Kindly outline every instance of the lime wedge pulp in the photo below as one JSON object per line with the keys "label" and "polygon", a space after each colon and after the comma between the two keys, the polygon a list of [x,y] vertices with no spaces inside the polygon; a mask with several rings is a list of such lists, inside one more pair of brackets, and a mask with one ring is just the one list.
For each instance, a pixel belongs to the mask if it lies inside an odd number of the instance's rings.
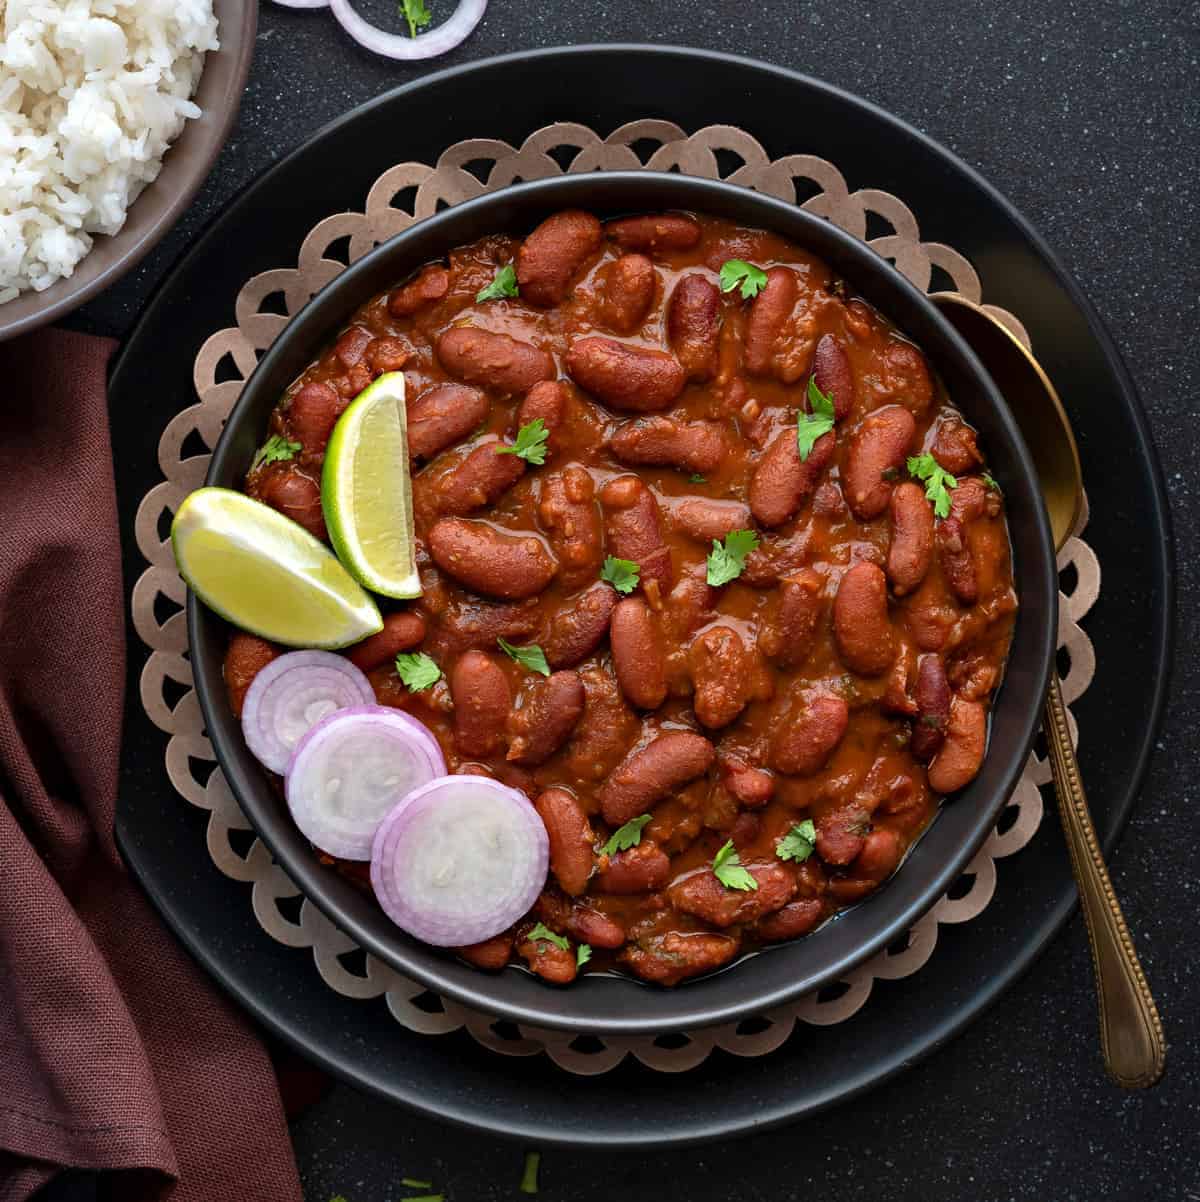
{"label": "lime wedge pulp", "polygon": [[414,555],[411,485],[408,464],[404,373],[384,373],[352,402],[337,422],[326,449],[322,479],[322,506],[332,545],[349,572],[364,587],[391,598],[413,598],[421,591]]}
{"label": "lime wedge pulp", "polygon": [[181,576],[206,605],[239,628],[284,645],[328,649],[349,645],[383,629],[379,608],[325,546],[296,523],[271,508],[240,493],[218,487],[203,487],[187,496],[176,513],[171,530],[172,547]]}

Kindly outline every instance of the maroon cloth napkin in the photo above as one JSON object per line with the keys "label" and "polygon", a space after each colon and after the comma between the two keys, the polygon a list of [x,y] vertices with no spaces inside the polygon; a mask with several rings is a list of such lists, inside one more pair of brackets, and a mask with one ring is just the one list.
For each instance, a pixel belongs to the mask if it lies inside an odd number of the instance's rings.
{"label": "maroon cloth napkin", "polygon": [[300,1189],[276,1080],[264,1049],[243,1016],[213,986],[164,928],[120,861],[113,832],[124,681],[124,624],[119,539],[105,400],[105,368],[112,342],[51,329],[0,346],[0,1202],[21,1202],[64,1167],[113,1171],[108,1194],[132,1202],[170,1198],[174,1202],[300,1202]]}

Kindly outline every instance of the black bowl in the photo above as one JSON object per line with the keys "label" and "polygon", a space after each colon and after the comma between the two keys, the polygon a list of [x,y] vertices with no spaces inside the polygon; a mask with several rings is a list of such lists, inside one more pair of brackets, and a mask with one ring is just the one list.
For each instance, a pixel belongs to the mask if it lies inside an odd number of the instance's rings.
{"label": "black bowl", "polygon": [[725,183],[672,174],[612,172],[561,177],[516,186],[474,199],[422,221],[364,256],[323,289],[278,337],[248,380],[214,452],[206,483],[237,488],[263,435],[269,414],[284,390],[362,302],[450,249],[492,232],[525,232],[554,210],[580,206],[603,216],[681,208],[775,231],[819,256],[924,349],[958,406],[979,430],[995,477],[1005,492],[1020,610],[1004,682],[994,702],[985,765],[969,787],[945,805],[891,882],[806,938],[744,958],[716,973],[669,990],[614,975],[587,974],[567,989],[553,988],[518,968],[490,976],[471,968],[447,952],[421,944],[395,927],[369,897],[318,863],[243,739],[226,699],[221,670],[228,627],[189,594],[188,625],[195,684],[217,758],[245,814],[293,881],[331,920],[384,962],[443,996],[509,1021],[586,1033],[645,1034],[734,1022],[829,984],[904,934],[951,885],[992,829],[1026,762],[1034,738],[1055,646],[1058,588],[1051,538],[1031,459],[1006,404],[969,348],[921,293],[865,244],[791,204]]}

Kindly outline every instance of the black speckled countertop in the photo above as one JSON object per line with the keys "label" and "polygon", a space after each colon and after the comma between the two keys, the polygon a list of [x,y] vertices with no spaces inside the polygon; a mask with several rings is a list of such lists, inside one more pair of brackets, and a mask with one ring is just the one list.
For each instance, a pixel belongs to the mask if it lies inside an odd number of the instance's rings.
{"label": "black speckled countertop", "polygon": [[[1200,741],[1193,732],[1199,705],[1200,575],[1197,305],[1197,147],[1200,143],[1200,5],[1194,0],[1012,0],[1003,6],[978,0],[864,0],[856,5],[813,0],[736,5],[718,0],[681,0],[670,6],[595,0],[495,0],[478,30],[444,65],[514,50],[591,41],[646,41],[692,45],[755,56],[829,79],[891,110],[950,147],[1006,194],[1038,227],[1099,309],[1129,365],[1151,418],[1175,515],[1180,625],[1168,717],[1144,791],[1113,859],[1113,875],[1162,1010],[1171,1047],[1166,1081],[1148,1094],[1122,1093],[1101,1072],[1089,961],[1080,917],[1001,1003],[946,1049],[860,1101],[799,1125],[743,1141],[652,1155],[548,1151],[543,1158],[541,1195],[547,1202],[693,1202],[890,1199],[1056,1202],[1200,1202],[1200,973],[1197,948]],[[72,326],[121,335],[167,267],[222,205],[275,159],[347,109],[421,73],[364,55],[341,34],[327,13],[291,13],[264,3],[251,78],[234,134],[189,214],[139,270],[72,318]],[[323,1202],[339,1192],[352,1202],[392,1202],[410,1192],[398,1183],[403,1175],[435,1180],[450,1202],[517,1199],[522,1150],[386,1108],[339,1086],[294,1125],[295,1144],[308,1200]],[[390,2],[358,0],[365,12],[385,21]],[[429,0],[436,15],[449,0]]]}

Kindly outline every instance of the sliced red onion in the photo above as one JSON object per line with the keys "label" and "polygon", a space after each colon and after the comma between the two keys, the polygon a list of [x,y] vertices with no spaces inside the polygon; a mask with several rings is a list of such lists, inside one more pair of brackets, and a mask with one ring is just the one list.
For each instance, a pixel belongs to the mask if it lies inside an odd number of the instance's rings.
{"label": "sliced red onion", "polygon": [[326,651],[297,651],[279,656],[256,675],[245,696],[242,719],[243,733],[250,751],[270,770],[279,774],[284,772],[298,742],[317,723],[334,711],[375,702],[375,695],[364,673],[344,657]]}
{"label": "sliced red onion", "polygon": [[430,31],[414,37],[386,32],[370,24],[357,13],[349,0],[329,0],[329,6],[334,16],[352,38],[367,49],[389,58],[401,60],[418,60],[443,54],[454,48],[468,36],[480,21],[487,6],[487,0],[462,0],[448,20]]}
{"label": "sliced red onion", "polygon": [[275,3],[282,7],[296,9],[310,9],[323,8],[328,6],[330,0],[275,0]]}
{"label": "sliced red onion", "polygon": [[477,943],[499,934],[528,912],[545,886],[549,860],[548,835],[541,820],[524,794],[495,780],[475,775],[450,775],[432,781],[405,798],[378,826],[371,855],[371,883],[381,907],[402,930],[433,946],[456,947]]}
{"label": "sliced red onion", "polygon": [[366,705],[336,711],[312,728],[297,746],[285,775],[285,795],[294,822],[309,841],[330,855],[349,860],[370,860],[373,840],[380,822],[410,793],[446,773],[446,765],[436,738],[423,724],[402,711],[377,705]]}

